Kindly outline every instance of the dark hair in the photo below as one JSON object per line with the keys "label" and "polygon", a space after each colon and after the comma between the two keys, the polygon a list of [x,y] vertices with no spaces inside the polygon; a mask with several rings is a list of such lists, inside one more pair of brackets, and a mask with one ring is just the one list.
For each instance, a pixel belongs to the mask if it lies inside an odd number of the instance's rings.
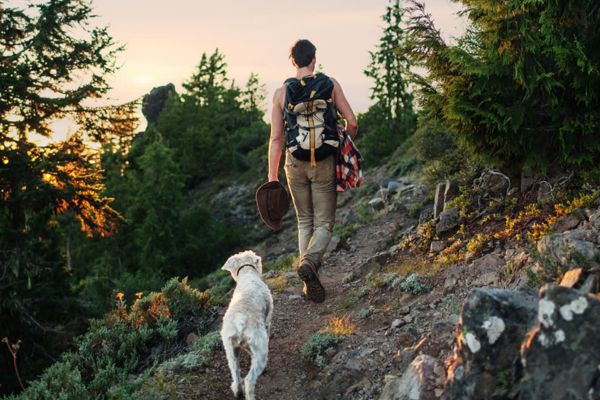
{"label": "dark hair", "polygon": [[298,68],[308,66],[315,56],[316,51],[316,47],[308,40],[304,39],[299,39],[293,46],[290,50],[290,56],[294,61]]}

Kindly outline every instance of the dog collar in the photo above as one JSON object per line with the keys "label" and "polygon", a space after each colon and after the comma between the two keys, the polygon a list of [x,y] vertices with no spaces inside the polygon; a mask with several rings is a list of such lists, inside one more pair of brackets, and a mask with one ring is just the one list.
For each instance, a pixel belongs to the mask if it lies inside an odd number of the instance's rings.
{"label": "dog collar", "polygon": [[245,264],[241,266],[237,271],[236,277],[237,276],[239,276],[240,271],[245,267],[250,267],[254,269],[258,272],[259,271],[257,271],[255,266],[251,264]]}

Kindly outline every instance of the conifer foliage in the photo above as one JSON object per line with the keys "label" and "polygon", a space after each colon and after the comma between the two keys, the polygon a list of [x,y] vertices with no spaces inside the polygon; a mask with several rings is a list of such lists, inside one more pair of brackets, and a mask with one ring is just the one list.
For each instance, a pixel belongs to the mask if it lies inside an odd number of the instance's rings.
{"label": "conifer foliage", "polygon": [[404,28],[404,11],[399,0],[390,1],[382,18],[385,24],[382,35],[375,51],[370,52],[371,62],[364,72],[374,82],[371,91],[371,99],[375,102],[366,113],[361,116],[361,134],[367,159],[373,158],[375,163],[381,158],[389,154],[412,133],[415,127],[415,115],[413,111],[413,97],[409,89],[407,79],[411,65],[410,61],[402,50],[405,46],[406,36]]}
{"label": "conifer foliage", "polygon": [[600,69],[600,13],[597,1],[538,1],[516,0],[505,1],[479,0],[462,0],[470,25],[464,36],[454,46],[445,43],[426,11],[423,1],[410,1],[407,53],[415,64],[427,68],[428,74],[416,79],[420,84],[420,101],[429,118],[440,120],[477,154],[499,166],[512,167],[528,166],[543,169],[553,166],[592,166],[600,160]]}

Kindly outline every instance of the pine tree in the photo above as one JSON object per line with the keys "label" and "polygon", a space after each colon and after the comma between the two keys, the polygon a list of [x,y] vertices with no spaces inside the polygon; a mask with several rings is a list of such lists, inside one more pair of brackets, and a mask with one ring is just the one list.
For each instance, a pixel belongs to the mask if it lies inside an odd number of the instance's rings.
{"label": "pine tree", "polygon": [[[26,2],[26,8],[0,5],[0,337],[8,336],[12,340],[23,339],[21,354],[26,356],[26,381],[39,370],[40,362],[61,349],[55,345],[49,347],[46,334],[50,326],[68,318],[73,319],[74,297],[69,260],[71,248],[70,235],[68,251],[63,236],[73,220],[89,235],[106,236],[115,231],[120,216],[110,206],[110,199],[103,196],[102,176],[96,155],[84,143],[85,139],[103,141],[112,133],[105,123],[112,113],[110,108],[89,107],[92,101],[103,96],[109,89],[106,76],[115,70],[115,55],[119,50],[105,28],[92,26],[93,14],[88,0],[49,0],[44,2]],[[67,140],[42,146],[31,141],[32,134],[52,137],[52,123],[58,118],[69,118],[78,124],[77,133]],[[0,376],[4,377],[0,391],[14,390],[14,371],[4,369],[9,364],[1,362]]]}
{"label": "pine tree", "polygon": [[216,102],[222,102],[227,91],[227,82],[229,82],[226,70],[227,66],[224,55],[217,49],[210,56],[205,53],[202,54],[200,62],[196,68],[196,71],[189,80],[182,85],[187,92],[183,98],[194,101],[197,105],[204,106],[209,106]]}
{"label": "pine tree", "polygon": [[597,165],[600,154],[600,138],[597,134],[600,124],[600,58],[600,13],[596,2],[591,0],[575,2],[535,2],[523,0],[500,2],[489,0],[463,0],[470,23],[469,29],[456,45],[446,45],[421,2],[411,1],[408,52],[414,62],[428,71],[425,77],[420,79],[422,105],[429,118],[438,119],[453,130],[459,139],[470,146],[473,153],[498,166],[517,172],[523,165],[543,169],[558,165],[583,167]]}
{"label": "pine tree", "polygon": [[385,26],[382,35],[375,51],[370,52],[371,62],[364,72],[369,77],[373,79],[374,85],[371,90],[371,99],[376,102],[363,117],[360,126],[364,137],[363,141],[366,146],[367,159],[371,157],[378,159],[390,154],[415,128],[415,116],[412,103],[413,99],[409,89],[406,77],[411,65],[409,60],[401,50],[405,45],[406,35],[403,28],[404,21],[403,10],[400,5],[400,0],[392,0],[386,9],[386,13],[382,16]]}
{"label": "pine tree", "polygon": [[266,85],[260,81],[258,74],[254,73],[251,73],[246,84],[244,89],[241,92],[241,102],[242,106],[250,115],[251,122],[254,122],[258,118],[262,117],[264,110],[264,103],[266,99]]}

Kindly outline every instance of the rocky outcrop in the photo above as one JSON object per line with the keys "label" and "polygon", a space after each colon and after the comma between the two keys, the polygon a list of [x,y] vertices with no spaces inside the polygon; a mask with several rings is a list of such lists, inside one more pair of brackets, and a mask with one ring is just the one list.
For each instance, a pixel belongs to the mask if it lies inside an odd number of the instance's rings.
{"label": "rocky outcrop", "polygon": [[537,324],[524,342],[521,352],[524,376],[521,382],[520,399],[545,399],[549,400],[578,399],[600,399],[600,301],[594,296],[590,296],[576,290],[555,285],[549,285],[540,290],[539,308]]}
{"label": "rocky outcrop", "polygon": [[588,222],[577,228],[559,233],[551,233],[542,238],[538,244],[537,248],[544,262],[557,267],[563,270],[577,266],[586,267],[600,267],[600,210],[596,210],[589,218]]}
{"label": "rocky outcrop", "polygon": [[533,298],[517,292],[495,289],[475,289],[470,294],[463,308],[457,331],[456,351],[450,366],[447,385],[444,395],[444,399],[453,400],[468,399],[477,400],[490,399],[507,392],[515,382],[513,365],[519,360],[520,344],[531,327],[535,316],[535,302]]}
{"label": "rocky outcrop", "polygon": [[164,108],[168,99],[172,97],[176,97],[177,93],[174,84],[170,83],[166,85],[153,88],[150,92],[143,97],[142,104],[142,112],[149,125],[153,125],[157,122],[159,114]]}
{"label": "rocky outcrop", "polygon": [[435,400],[443,384],[443,378],[445,374],[441,364],[436,358],[423,354],[416,357],[402,375],[401,377],[391,376],[386,377],[387,383],[383,390],[379,400]]}

